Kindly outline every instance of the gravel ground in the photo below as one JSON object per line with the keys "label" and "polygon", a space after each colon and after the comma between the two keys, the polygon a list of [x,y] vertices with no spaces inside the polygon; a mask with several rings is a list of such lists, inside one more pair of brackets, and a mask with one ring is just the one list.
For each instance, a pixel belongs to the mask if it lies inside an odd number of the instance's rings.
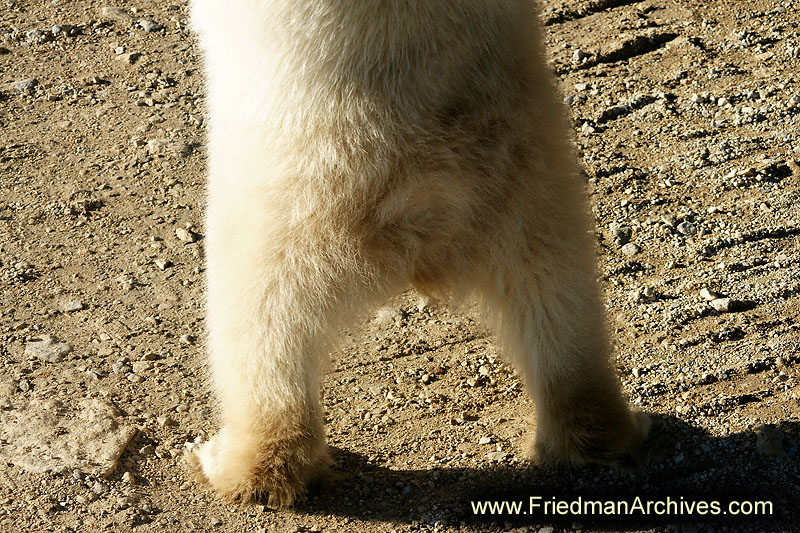
{"label": "gravel ground", "polygon": [[[200,62],[183,2],[140,0],[111,5],[87,0],[19,0],[0,6],[0,530],[5,531],[574,531],[800,531],[800,401],[800,147],[800,15],[795,1],[576,0],[542,2],[549,51],[572,117],[597,225],[597,243],[618,371],[630,400],[657,419],[656,435],[638,471],[618,472],[596,467],[552,472],[523,459],[534,411],[516,377],[470,308],[420,307],[414,293],[402,294],[346,336],[325,377],[324,402],[335,464],[332,476],[290,512],[222,504],[191,480],[182,464],[183,452],[215,432],[215,407],[205,384],[203,318],[204,108]],[[471,500],[527,499],[533,495],[552,498],[771,500],[775,516],[608,517],[475,516]]]}

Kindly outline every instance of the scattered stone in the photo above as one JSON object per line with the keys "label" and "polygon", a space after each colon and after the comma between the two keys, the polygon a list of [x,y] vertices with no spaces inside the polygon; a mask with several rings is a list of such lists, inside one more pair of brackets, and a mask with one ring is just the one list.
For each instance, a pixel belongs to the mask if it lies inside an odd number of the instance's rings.
{"label": "scattered stone", "polygon": [[46,41],[46,35],[41,30],[37,29],[33,29],[26,32],[26,41],[30,43],[40,43]]}
{"label": "scattered stone", "polygon": [[155,261],[154,259],[154,263],[161,271],[165,270],[170,266],[172,265],[171,261],[162,259],[156,259]]}
{"label": "scattered stone", "polygon": [[678,224],[677,228],[678,232],[686,236],[692,236],[696,234],[697,230],[693,222],[685,221]]}
{"label": "scattered stone", "polygon": [[126,10],[121,8],[108,6],[105,6],[100,9],[100,14],[101,18],[108,20],[124,22],[130,22],[133,18],[131,14]]}
{"label": "scattered stone", "polygon": [[102,483],[98,481],[97,481],[93,484],[92,489],[92,491],[96,494],[100,495],[106,492],[107,490],[107,486]]}
{"label": "scattered stone", "polygon": [[96,476],[107,477],[115,470],[119,458],[136,432],[135,429],[124,424],[121,413],[112,403],[99,399],[87,398],[79,400],[76,405],[69,405],[51,399],[45,400],[34,398],[27,403],[15,402],[14,410],[0,411],[0,425],[3,429],[3,444],[0,448],[0,460],[17,465],[27,471],[38,473],[49,472],[66,472],[78,469]]}
{"label": "scattered stone", "polygon": [[479,444],[482,445],[491,444],[493,441],[493,439],[489,437],[483,437],[479,440]]}
{"label": "scattered stone", "polygon": [[118,59],[123,62],[129,64],[134,64],[141,56],[141,54],[136,52],[131,52],[127,53],[123,53],[118,55]]}
{"label": "scattered stone", "polygon": [[617,246],[623,246],[629,242],[631,238],[632,234],[632,230],[629,226],[625,226],[615,222],[609,225],[609,231],[612,238]]}
{"label": "scattered stone", "polygon": [[194,336],[188,334],[184,334],[179,337],[179,342],[180,344],[189,345],[193,344],[195,339]]}
{"label": "scattered stone", "polygon": [[29,357],[33,357],[50,362],[56,362],[60,361],[69,353],[74,349],[71,345],[62,341],[56,337],[51,335],[46,335],[32,340],[25,346],[24,354]]}
{"label": "scattered stone", "polygon": [[656,301],[659,297],[659,293],[649,286],[645,286],[638,292],[636,300],[639,301],[652,302]]}
{"label": "scattered stone", "polygon": [[711,300],[710,304],[716,311],[721,312],[727,312],[730,310],[732,301],[731,298],[726,297],[722,298],[718,298]]}
{"label": "scattered stone", "polygon": [[196,242],[197,238],[197,234],[188,229],[184,228],[177,228],[175,231],[176,237],[181,241],[187,243],[192,243]]}
{"label": "scattered stone", "polygon": [[487,454],[488,459],[494,462],[498,462],[502,461],[507,457],[507,453],[502,451],[494,451],[496,452],[491,452]]}
{"label": "scattered stone", "polygon": [[132,369],[134,373],[140,374],[150,370],[152,365],[149,361],[136,361],[132,363]]}
{"label": "scattered stone", "polygon": [[624,255],[631,256],[635,255],[641,251],[640,247],[633,243],[628,243],[622,246],[621,250]]}
{"label": "scattered stone", "polygon": [[757,451],[762,455],[770,457],[776,457],[783,458],[787,456],[783,446],[784,434],[779,428],[769,424],[765,424],[758,427],[754,430],[757,438],[756,445]]}
{"label": "scattered stone", "polygon": [[127,359],[123,359],[116,362],[112,365],[112,371],[115,373],[127,373],[132,371],[132,367],[128,363]]}
{"label": "scattered stone", "polygon": [[176,426],[178,425],[176,421],[170,417],[168,416],[162,416],[157,418],[157,422],[160,427],[167,427]]}
{"label": "scattered stone", "polygon": [[131,472],[127,471],[123,474],[122,479],[122,481],[129,484],[135,484],[136,480],[135,476]]}
{"label": "scattered stone", "polygon": [[156,32],[163,28],[155,21],[148,19],[140,19],[137,23],[142,30],[146,32]]}
{"label": "scattered stone", "polygon": [[39,81],[35,78],[28,78],[13,83],[12,87],[16,91],[21,92],[25,92],[29,93],[34,91],[37,86],[39,85]]}
{"label": "scattered stone", "polygon": [[212,517],[210,520],[210,524],[214,527],[218,527],[222,525],[223,525],[223,521],[220,519],[216,517]]}
{"label": "scattered stone", "polygon": [[700,296],[704,299],[709,302],[722,297],[722,295],[704,287],[700,292]]}
{"label": "scattered stone", "polygon": [[29,391],[31,386],[30,385],[29,381],[25,379],[21,379],[18,385],[20,391],[25,392]]}
{"label": "scattered stone", "polygon": [[78,311],[83,310],[85,306],[82,302],[78,301],[67,301],[63,306],[63,310],[66,312],[74,312]]}
{"label": "scattered stone", "polygon": [[581,49],[576,49],[573,54],[572,59],[573,63],[581,63],[583,62],[590,57],[590,54],[589,54]]}

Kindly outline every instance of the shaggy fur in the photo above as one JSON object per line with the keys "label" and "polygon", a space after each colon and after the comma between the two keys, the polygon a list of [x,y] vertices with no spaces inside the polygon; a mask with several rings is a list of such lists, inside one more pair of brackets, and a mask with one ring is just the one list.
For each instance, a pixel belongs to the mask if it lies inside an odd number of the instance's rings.
{"label": "shaggy fur", "polygon": [[532,2],[520,0],[192,0],[193,21],[206,56],[210,115],[207,241],[210,365],[222,415],[222,431],[196,453],[195,464],[202,477],[224,497],[247,500],[267,492],[273,505],[289,505],[328,460],[321,419],[319,373],[333,333],[381,300],[410,284],[430,295],[478,296],[537,405],[537,454],[547,461],[625,463],[637,452],[646,432],[646,420],[630,413],[611,369],[586,204],[566,117],[545,59],[541,32]]}

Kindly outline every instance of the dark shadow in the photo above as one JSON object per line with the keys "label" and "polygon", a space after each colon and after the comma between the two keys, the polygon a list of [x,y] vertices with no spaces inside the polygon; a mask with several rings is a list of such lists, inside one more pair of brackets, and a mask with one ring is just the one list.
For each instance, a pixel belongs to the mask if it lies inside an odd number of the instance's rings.
{"label": "dark shadow", "polygon": [[[567,469],[542,468],[536,465],[489,467],[479,469],[438,467],[427,470],[397,470],[370,463],[363,456],[337,448],[331,450],[335,462],[332,478],[311,488],[309,495],[295,507],[295,511],[311,515],[330,515],[401,524],[456,525],[463,523],[487,527],[552,526],[572,529],[577,523],[588,529],[601,528],[621,531],[672,525],[694,527],[726,525],[736,531],[794,531],[800,520],[800,469],[798,465],[798,440],[800,421],[784,422],[776,427],[783,433],[782,448],[787,457],[770,457],[758,449],[754,431],[715,437],[674,417],[656,417],[658,427],[639,470],[630,472],[595,466]],[[628,502],[629,515],[575,514],[579,501]],[[472,503],[486,501],[522,502],[520,514],[475,514]],[[740,502],[771,501],[772,514],[731,515],[727,505],[734,500]],[[559,500],[573,506],[563,515],[543,513],[545,502],[554,507]],[[637,497],[644,509],[649,501],[663,501],[661,508],[652,503],[650,513],[638,512]],[[667,504],[672,515],[657,514],[657,509],[664,509]],[[709,508],[698,505],[700,501],[709,502]]]}

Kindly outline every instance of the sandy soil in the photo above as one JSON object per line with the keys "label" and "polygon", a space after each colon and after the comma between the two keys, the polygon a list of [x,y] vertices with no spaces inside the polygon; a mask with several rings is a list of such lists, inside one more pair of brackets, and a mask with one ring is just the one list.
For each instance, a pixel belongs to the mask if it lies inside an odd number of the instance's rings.
{"label": "sandy soil", "polygon": [[[594,467],[552,472],[524,461],[533,409],[513,371],[503,363],[492,336],[478,324],[471,309],[419,308],[414,293],[402,294],[346,336],[325,377],[324,399],[336,477],[317,487],[292,511],[224,505],[192,481],[181,463],[186,448],[215,432],[215,410],[205,382],[203,355],[204,110],[200,61],[183,2],[142,0],[111,5],[89,0],[18,0],[0,6],[0,484],[0,531],[552,531],[633,529],[647,531],[796,531],[800,518],[798,439],[800,432],[800,151],[797,132],[800,125],[800,15],[795,1],[573,0],[543,3],[549,51],[572,115],[597,224],[597,245],[618,371],[631,402],[655,416],[659,426],[642,467],[631,473]],[[771,500],[774,516],[629,517],[613,521],[583,516],[475,516],[471,501],[542,498],[664,499],[668,495],[679,500]],[[42,347],[46,334],[60,339]]]}

